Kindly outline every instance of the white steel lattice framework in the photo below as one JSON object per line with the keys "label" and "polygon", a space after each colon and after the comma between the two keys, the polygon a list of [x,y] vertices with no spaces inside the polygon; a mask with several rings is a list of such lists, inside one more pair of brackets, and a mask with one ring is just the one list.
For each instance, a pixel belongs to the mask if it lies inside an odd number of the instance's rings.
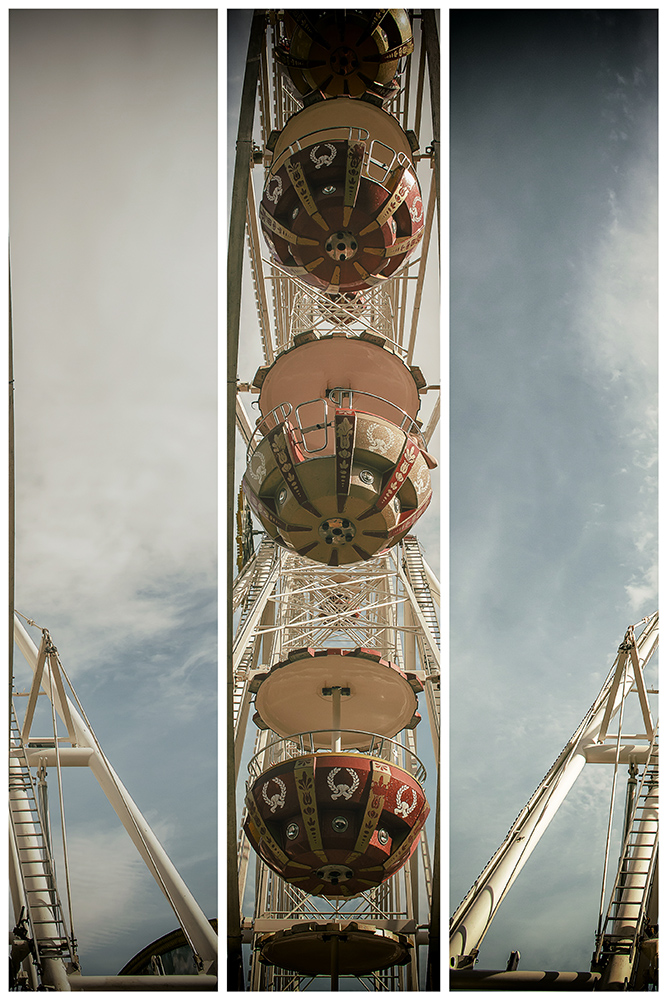
{"label": "white steel lattice framework", "polygon": [[[12,690],[9,760],[10,885],[15,924],[10,940],[12,981],[17,989],[71,991],[99,990],[216,989],[217,979],[217,935],[107,758],[74,691],[47,628],[43,630],[38,648],[16,613],[12,635],[32,675],[27,691]],[[198,975],[81,976],[73,919],[63,801],[62,771],[71,768],[89,768],[181,925],[185,939],[192,951]],[[47,767],[54,778],[60,806],[54,811],[53,824],[59,814],[64,867],[56,879],[46,778]],[[40,711],[38,701],[44,695],[50,704],[47,712]],[[16,681],[22,682],[25,671],[17,670]],[[47,719],[49,729],[41,729]]]}
{"label": "white steel lattice framework", "polygon": [[[240,109],[238,136],[231,209],[228,272],[228,417],[228,510],[238,510],[239,573],[228,567],[230,672],[228,682],[228,753],[230,785],[228,844],[238,848],[228,856],[229,988],[303,990],[314,980],[311,974],[289,971],[271,962],[270,942],[305,929],[304,950],[328,943],[327,955],[337,955],[344,930],[350,938],[371,928],[393,960],[357,976],[359,989],[437,989],[438,845],[432,842],[431,828],[438,809],[436,764],[439,756],[439,587],[414,535],[367,562],[335,568],[318,564],[279,547],[271,538],[257,531],[237,489],[246,449],[254,434],[253,377],[258,365],[269,366],[299,338],[374,338],[405,365],[427,364],[431,382],[438,342],[437,240],[431,238],[437,211],[439,172],[439,119],[437,25],[434,12],[410,12],[415,51],[401,59],[396,94],[384,107],[406,131],[414,131],[421,145],[414,159],[423,198],[424,233],[419,250],[394,276],[352,296],[326,294],[268,256],[257,214],[275,135],[303,105],[274,53],[282,32],[280,14],[254,12]],[[349,653],[366,649],[414,679],[423,721],[416,729],[416,719],[390,739],[365,746],[367,756],[400,764],[409,774],[423,774],[416,750],[429,759],[427,789],[432,817],[408,863],[387,881],[344,901],[312,895],[281,878],[254,854],[244,830],[244,789],[249,761],[252,775],[295,755],[317,753],[307,716],[289,739],[281,739],[253,709],[271,669],[309,651],[333,650]],[[426,416],[419,422],[424,442],[431,441],[439,420],[439,385],[423,386],[420,390]],[[252,279],[254,314],[241,301],[243,267]],[[346,697],[334,694],[339,713],[331,741],[345,729]],[[317,973],[333,976],[334,959]]]}
{"label": "white steel lattice framework", "polygon": [[[432,743],[437,758],[439,743],[439,631],[436,613],[437,585],[414,537],[408,537],[400,548],[373,560],[372,568],[365,564],[339,573],[284,551],[267,539],[239,578],[234,597],[238,615],[237,636],[250,635],[235,651],[234,720],[237,770],[240,764],[253,695],[273,664],[306,647],[370,648],[409,674],[414,672],[424,688],[423,705],[426,717],[419,729],[406,728],[393,744],[378,748],[378,753],[405,767],[412,768],[418,740]],[[428,944],[429,914],[432,891],[432,846],[423,830],[419,846],[408,864],[388,882],[343,904],[311,896],[277,876],[258,859],[255,866],[254,906],[243,921],[244,941],[251,944],[260,936],[286,930],[301,921],[332,922],[345,926],[354,921],[370,924],[379,930],[405,935],[413,946],[409,964],[370,974],[366,982],[379,989],[419,989],[418,944]],[[304,988],[309,979],[261,963],[253,951],[249,989],[285,989]],[[253,860],[246,834],[241,830],[238,847],[240,893],[250,905]],[[251,753],[258,758],[260,771],[276,758],[267,748],[277,736],[265,728],[256,732]],[[343,705],[341,727],[345,729],[345,709]]]}

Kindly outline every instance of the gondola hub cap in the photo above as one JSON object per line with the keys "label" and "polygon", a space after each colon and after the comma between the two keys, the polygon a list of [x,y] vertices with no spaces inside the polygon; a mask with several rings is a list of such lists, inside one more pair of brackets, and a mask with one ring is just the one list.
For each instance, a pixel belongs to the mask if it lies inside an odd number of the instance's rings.
{"label": "gondola hub cap", "polygon": [[356,529],[352,522],[346,518],[330,518],[322,522],[318,530],[320,535],[326,543],[335,546],[340,546],[352,541],[356,533]]}
{"label": "gondola hub cap", "polygon": [[341,76],[346,76],[358,70],[359,66],[358,58],[355,51],[346,46],[341,46],[331,54],[330,63],[332,70],[337,74]]}
{"label": "gondola hub cap", "polygon": [[345,882],[353,877],[353,871],[349,868],[343,865],[326,865],[317,870],[315,874],[324,881],[335,885],[341,883]]}
{"label": "gondola hub cap", "polygon": [[328,255],[333,259],[337,261],[344,261],[352,259],[356,254],[359,246],[357,236],[349,230],[340,230],[331,234],[326,240],[325,249]]}

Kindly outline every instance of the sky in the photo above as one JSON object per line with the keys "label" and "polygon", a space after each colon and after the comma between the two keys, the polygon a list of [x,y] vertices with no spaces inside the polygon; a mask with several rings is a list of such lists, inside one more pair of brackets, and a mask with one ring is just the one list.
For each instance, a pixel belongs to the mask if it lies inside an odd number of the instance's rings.
{"label": "sky", "polygon": [[[10,15],[10,219],[16,407],[16,608],[48,629],[105,752],[208,917],[217,916],[217,19],[216,10],[16,10]],[[143,946],[176,926],[176,920],[89,773],[72,769],[66,776],[66,818],[73,869],[74,921],[84,974],[116,973]],[[17,687],[26,687],[28,672],[16,655]]]}
{"label": "sky", "polygon": [[[657,609],[657,47],[655,11],[464,11],[451,14],[450,199],[450,887],[453,912],[592,703],[628,626]],[[511,949],[521,950],[521,968],[588,971],[597,919],[610,781],[608,770],[588,766],[511,892],[481,947],[479,968],[504,968]]]}

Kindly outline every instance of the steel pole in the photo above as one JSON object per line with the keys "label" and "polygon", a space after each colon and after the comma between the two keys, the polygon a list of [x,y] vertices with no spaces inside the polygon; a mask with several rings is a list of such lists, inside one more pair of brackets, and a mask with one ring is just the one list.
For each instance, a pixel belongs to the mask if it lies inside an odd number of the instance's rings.
{"label": "steel pole", "polygon": [[[615,680],[629,652],[622,646],[593,706],[513,825],[501,846],[478,878],[452,918],[450,930],[450,968],[459,968],[472,962],[473,956],[489,927],[500,904],[519,874],[553,817],[587,762],[588,749],[595,746],[600,735],[632,688],[634,677],[630,671],[622,672],[623,682],[615,685]],[[658,618],[656,613],[636,643],[640,662],[645,663],[655,648],[657,640]]]}
{"label": "steel pole", "polygon": [[[252,19],[240,110],[231,205],[227,270],[227,506],[229,512],[234,510],[235,476],[236,403],[244,244],[248,187],[253,159],[253,126],[261,57],[266,32],[266,13],[257,10]],[[237,872],[236,846],[237,842],[234,743],[233,697],[234,679],[230,655],[228,655],[226,736],[227,740],[227,902],[228,952],[227,986],[230,991],[244,990],[241,942],[240,905]],[[233,553],[229,553],[227,561],[228,626],[227,647],[230,654],[233,642],[232,596],[233,592]]]}
{"label": "steel pole", "polygon": [[[67,700],[67,707],[78,746],[75,750],[74,758],[69,758],[68,763],[77,758],[88,764],[112,806],[161,889],[169,901],[186,935],[207,967],[211,967],[217,960],[217,936],[178,872],[117,775],[101,751],[94,735],[71,701]],[[38,652],[30,636],[19,621],[15,619],[16,642],[33,672],[37,667]],[[42,679],[42,686],[61,718],[65,715],[60,698],[49,676],[45,674]],[[88,757],[80,752],[84,747],[93,751]]]}

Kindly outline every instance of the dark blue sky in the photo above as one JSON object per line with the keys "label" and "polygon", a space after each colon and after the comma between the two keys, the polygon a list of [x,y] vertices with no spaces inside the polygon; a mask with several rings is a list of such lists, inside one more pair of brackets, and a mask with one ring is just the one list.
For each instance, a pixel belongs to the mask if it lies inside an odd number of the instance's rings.
{"label": "dark blue sky", "polygon": [[[451,870],[452,908],[457,905],[590,705],[628,624],[655,610],[657,574],[657,306],[657,98],[656,11],[476,11],[451,12],[450,229],[450,300]],[[520,948],[523,968],[587,969],[593,944],[602,861],[599,844],[608,793],[597,786],[609,776],[586,773],[574,794],[578,807],[566,805],[507,899],[482,951],[480,966],[504,968],[510,949]]]}

